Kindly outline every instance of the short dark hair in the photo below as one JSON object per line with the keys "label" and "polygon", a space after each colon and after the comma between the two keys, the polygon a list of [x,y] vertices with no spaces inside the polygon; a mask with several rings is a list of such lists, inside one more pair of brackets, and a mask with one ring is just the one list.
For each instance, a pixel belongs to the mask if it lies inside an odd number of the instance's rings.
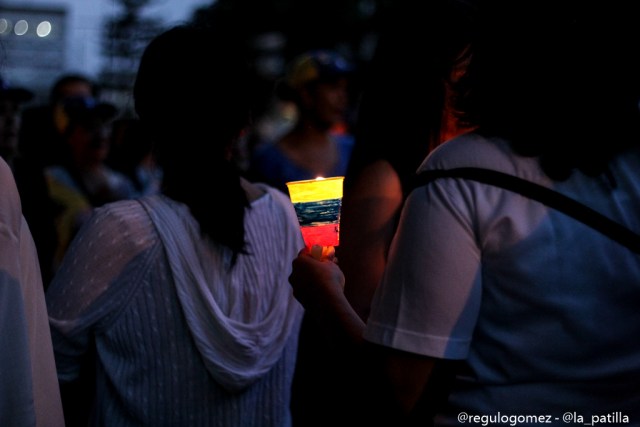
{"label": "short dark hair", "polygon": [[69,84],[80,83],[85,84],[91,88],[91,95],[94,97],[98,97],[99,91],[97,84],[88,77],[84,75],[76,73],[69,73],[61,76],[56,80],[51,88],[49,96],[50,102],[53,104],[61,100],[62,96],[62,89]]}
{"label": "short dark hair", "polygon": [[519,154],[539,157],[543,169],[548,176],[557,180],[565,180],[575,168],[593,176],[603,172],[611,156],[640,140],[640,115],[638,109],[640,94],[640,44],[636,33],[635,14],[625,2],[601,3],[594,4],[567,0],[540,0],[533,2],[514,2],[510,0],[484,0],[481,4],[471,50],[471,62],[457,89],[459,94],[457,106],[467,124],[478,126],[480,132],[506,138]]}

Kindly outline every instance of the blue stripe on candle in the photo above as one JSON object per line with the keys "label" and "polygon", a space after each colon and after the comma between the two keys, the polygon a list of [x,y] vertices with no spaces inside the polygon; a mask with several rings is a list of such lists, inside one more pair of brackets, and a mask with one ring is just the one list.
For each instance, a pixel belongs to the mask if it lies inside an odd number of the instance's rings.
{"label": "blue stripe on candle", "polygon": [[342,199],[340,198],[310,202],[298,203],[293,204],[299,220],[300,226],[311,226],[335,223],[339,222],[341,203]]}

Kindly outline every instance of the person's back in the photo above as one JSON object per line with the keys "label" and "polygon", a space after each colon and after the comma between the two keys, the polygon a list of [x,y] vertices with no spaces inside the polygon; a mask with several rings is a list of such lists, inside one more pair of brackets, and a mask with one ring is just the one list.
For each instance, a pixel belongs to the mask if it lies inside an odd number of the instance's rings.
{"label": "person's back", "polygon": [[[412,353],[444,359],[462,360],[447,406],[436,421],[444,425],[455,425],[458,414],[506,416],[551,415],[555,423],[566,411],[592,423],[592,417],[618,412],[633,420],[640,416],[640,395],[636,386],[640,378],[639,315],[636,308],[640,302],[638,254],[575,219],[528,198],[497,187],[464,179],[439,179],[415,190],[407,201],[381,288],[375,298],[364,339]],[[421,167],[425,170],[476,167],[500,171],[546,186],[580,201],[632,230],[640,230],[640,118],[637,104],[640,91],[629,70],[636,69],[626,54],[634,44],[623,16],[611,10],[593,11],[587,4],[575,10],[563,3],[554,5],[553,14],[543,3],[521,10],[499,1],[480,9],[482,27],[474,42],[468,73],[460,83],[466,90],[459,103],[467,121],[478,126],[477,132],[463,135],[437,148]],[[501,24],[508,37],[491,33],[504,12],[513,17]],[[544,21],[549,43],[530,35]],[[593,29],[603,22],[620,27],[605,35]],[[590,43],[601,35],[609,44]],[[517,423],[537,425],[531,418]]]}
{"label": "person's back", "polygon": [[[85,339],[94,330],[98,359],[96,398],[93,419],[94,425],[216,425],[279,426],[288,424],[289,384],[293,375],[301,310],[291,296],[286,280],[290,260],[300,247],[298,231],[288,209],[288,200],[279,192],[271,189],[253,202],[246,219],[247,241],[252,255],[240,255],[232,269],[228,270],[232,253],[201,238],[199,227],[186,206],[162,196],[147,197],[137,201],[121,202],[100,208],[72,246],[64,264],[49,288],[47,295],[60,380],[65,383],[75,379],[81,358],[76,352],[78,347],[87,350]],[[103,249],[97,255],[86,249],[91,244]],[[77,310],[66,307],[69,299],[74,300]],[[113,242],[112,235],[120,235],[118,244]],[[83,265],[83,269],[73,269],[72,263]],[[71,320],[74,328],[65,327]]]}
{"label": "person's back", "polygon": [[[290,426],[289,400],[302,310],[287,284],[291,261],[303,245],[294,209],[284,194],[270,187],[250,183],[241,178],[227,154],[248,121],[248,70],[240,52],[218,34],[194,27],[177,27],[156,37],[144,52],[134,88],[135,107],[145,131],[153,138],[163,173],[162,193],[109,204],[97,209],[75,240],[47,294],[59,379],[64,383],[75,380],[83,360],[95,340],[96,364],[96,393],[91,425]],[[210,99],[206,106],[197,102],[204,94]],[[218,62],[209,60],[204,52],[210,52]],[[167,87],[166,81],[182,83]]]}
{"label": "person's back", "polygon": [[[631,416],[639,405],[636,383],[640,380],[639,346],[634,338],[640,332],[639,293],[631,287],[640,277],[639,255],[573,218],[501,188],[462,179],[441,179],[413,192],[398,232],[405,237],[396,241],[380,295],[376,297],[368,334],[375,341],[394,311],[383,308],[401,305],[404,311],[392,322],[407,332],[394,335],[401,349],[449,359],[466,359],[453,385],[446,415],[450,421],[461,411],[481,415],[495,414],[530,415],[533,408],[558,417],[570,407],[584,417],[618,411]],[[474,167],[501,171],[552,188],[578,200],[633,229],[640,229],[640,186],[637,173],[640,163],[640,149],[627,152],[610,162],[608,175],[594,178],[575,171],[568,180],[555,184],[541,171],[537,159],[515,155],[506,141],[467,133],[435,150],[422,169],[426,170]],[[385,284],[396,282],[410,275],[420,294],[392,291]],[[419,254],[414,267],[404,271],[397,260]],[[429,215],[415,207],[429,200]],[[416,332],[415,320],[420,318],[425,327]],[[430,245],[437,245],[438,251],[429,250]]]}

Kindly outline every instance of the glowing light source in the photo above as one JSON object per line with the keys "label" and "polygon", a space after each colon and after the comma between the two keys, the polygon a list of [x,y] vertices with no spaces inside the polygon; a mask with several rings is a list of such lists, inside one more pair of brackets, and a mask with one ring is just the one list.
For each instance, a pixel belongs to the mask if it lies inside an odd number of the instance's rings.
{"label": "glowing light source", "polygon": [[295,181],[287,183],[288,190],[298,218],[301,230],[306,246],[311,247],[315,245],[324,246],[339,246],[339,229],[343,184],[344,177],[340,177],[320,178],[309,180]]}
{"label": "glowing light source", "polygon": [[0,18],[0,34],[3,34],[9,31],[10,29],[11,24],[10,23],[7,19],[3,18]]}
{"label": "glowing light source", "polygon": [[36,32],[39,37],[46,37],[51,33],[52,27],[51,23],[48,21],[43,21],[39,23],[37,27]]}
{"label": "glowing light source", "polygon": [[20,36],[26,34],[27,31],[29,26],[27,21],[25,20],[20,20],[18,21],[17,21],[14,27],[14,30],[15,34]]}

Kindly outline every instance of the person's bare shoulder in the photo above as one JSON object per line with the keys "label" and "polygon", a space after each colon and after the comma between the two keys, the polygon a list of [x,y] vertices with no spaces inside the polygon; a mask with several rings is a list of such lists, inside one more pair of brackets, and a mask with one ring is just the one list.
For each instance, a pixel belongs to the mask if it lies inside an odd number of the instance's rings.
{"label": "person's bare shoulder", "polygon": [[382,160],[378,160],[363,168],[359,175],[354,178],[352,189],[350,192],[353,197],[380,197],[385,198],[390,197],[395,198],[397,195],[402,193],[401,183],[397,173],[388,161]]}

